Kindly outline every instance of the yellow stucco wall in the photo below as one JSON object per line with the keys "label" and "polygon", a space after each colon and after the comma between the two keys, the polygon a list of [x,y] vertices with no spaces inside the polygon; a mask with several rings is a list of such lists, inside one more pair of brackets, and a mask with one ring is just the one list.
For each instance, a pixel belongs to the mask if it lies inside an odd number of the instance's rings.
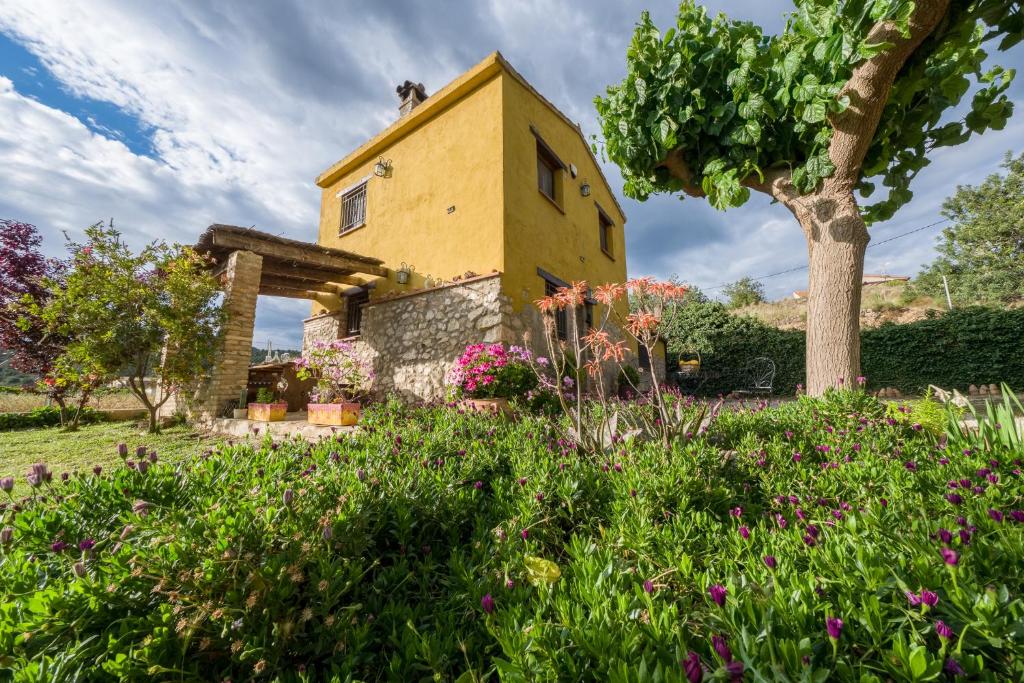
{"label": "yellow stucco wall", "polygon": [[[347,170],[323,188],[318,243],[385,260],[385,267],[396,271],[403,262],[415,268],[408,285],[397,285],[394,273],[377,281],[373,296],[392,290],[408,291],[423,287],[425,277],[448,280],[470,271],[483,275],[502,268],[502,170],[501,81],[496,73],[488,81],[412,131],[379,150],[379,155],[392,161],[391,177],[383,178],[372,175],[377,154]],[[340,236],[341,200],[338,193],[368,176],[366,225]],[[321,312],[324,306],[314,303],[313,314]]]}
{"label": "yellow stucco wall", "polygon": [[[506,75],[502,80],[504,94],[505,216],[504,246],[505,252],[504,289],[518,311],[544,295],[544,281],[537,273],[538,267],[565,281],[587,280],[592,287],[603,283],[626,281],[626,268],[623,224],[625,220],[617,205],[580,133],[516,78]],[[537,140],[531,125],[566,166],[574,165],[578,171],[576,179],[566,170],[560,172],[560,207],[538,190],[537,167]],[[600,247],[598,204],[613,222],[610,258]],[[590,197],[581,196],[580,187],[585,180],[591,187]]]}
{"label": "yellow stucco wall", "polygon": [[[372,297],[392,290],[407,291],[423,286],[425,275],[447,280],[470,271],[480,274],[502,271],[503,291],[518,312],[544,295],[544,281],[537,273],[538,267],[565,281],[586,279],[592,286],[626,279],[624,217],[579,131],[536,93],[495,53],[429,98],[409,115],[327,170],[317,179],[322,191],[319,240],[321,244],[383,259],[387,268],[395,270],[404,262],[416,267],[409,285],[397,285],[394,273],[377,281]],[[576,178],[561,170],[560,206],[556,206],[538,190],[536,137],[532,125],[563,162],[579,169]],[[340,237],[341,208],[338,193],[368,176],[366,225]],[[613,221],[612,258],[600,250],[598,204]],[[371,172],[380,155],[392,162],[391,178],[378,178]],[[313,314],[322,313],[331,302],[325,298],[313,304]],[[580,184],[585,181],[592,187],[590,197],[580,195]]]}

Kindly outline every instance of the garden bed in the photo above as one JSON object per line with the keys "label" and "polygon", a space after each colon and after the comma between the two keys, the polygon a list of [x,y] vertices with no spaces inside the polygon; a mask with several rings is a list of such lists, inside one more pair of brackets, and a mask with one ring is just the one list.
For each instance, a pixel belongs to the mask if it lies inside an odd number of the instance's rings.
{"label": "garden bed", "polygon": [[13,519],[0,567],[0,649],[8,654],[1,665],[26,678],[45,669],[54,681],[87,667],[94,679],[145,679],[161,673],[185,679],[476,680],[933,680],[965,672],[980,681],[1024,678],[1024,527],[1020,452],[994,442],[987,447],[944,446],[941,419],[925,408],[893,410],[862,394],[839,392],[826,401],[803,399],[774,408],[724,409],[704,433],[665,449],[654,444],[619,443],[603,456],[580,455],[539,417],[506,421],[445,408],[411,410],[393,403],[368,409],[359,432],[313,442],[267,438],[216,448],[176,464],[124,467],[44,485]]}

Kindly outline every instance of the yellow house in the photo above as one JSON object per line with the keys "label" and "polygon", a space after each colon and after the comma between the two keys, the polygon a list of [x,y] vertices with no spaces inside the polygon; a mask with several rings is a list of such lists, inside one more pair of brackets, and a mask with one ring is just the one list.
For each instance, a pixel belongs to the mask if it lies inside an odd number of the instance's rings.
{"label": "yellow house", "polygon": [[[398,121],[320,174],[315,183],[322,189],[318,244],[380,259],[388,272],[338,294],[318,294],[304,328],[304,346],[315,339],[353,338],[375,361],[381,391],[397,391],[415,399],[439,396],[444,372],[466,344],[481,341],[521,342],[524,335],[539,347],[540,319],[533,302],[570,281],[585,280],[591,285],[626,281],[624,215],[580,128],[534,89],[499,53],[494,53],[429,97],[421,84],[407,82],[398,88],[400,104]],[[595,302],[579,312],[580,320],[602,314]]]}

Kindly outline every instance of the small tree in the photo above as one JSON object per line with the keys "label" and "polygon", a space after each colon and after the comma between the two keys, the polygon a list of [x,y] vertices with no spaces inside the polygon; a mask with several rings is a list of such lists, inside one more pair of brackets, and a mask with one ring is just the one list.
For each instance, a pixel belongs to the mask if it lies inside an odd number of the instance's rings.
{"label": "small tree", "polygon": [[940,298],[944,296],[942,278],[945,274],[955,300],[967,303],[1005,303],[1024,298],[1024,153],[1015,158],[1008,152],[1002,165],[1006,174],[992,174],[979,186],[961,186],[943,203],[943,215],[953,222],[944,232],[937,249],[939,256],[916,278],[915,289]]}
{"label": "small tree", "polygon": [[[130,389],[148,411],[150,432],[158,431],[157,412],[177,390],[190,386],[203,371],[215,348],[223,313],[216,301],[218,285],[206,269],[204,259],[188,247],[154,242],[135,255],[114,229],[97,224],[88,228],[86,245],[71,244],[72,266],[63,289],[57,292],[43,311],[43,317],[59,332],[74,332],[75,336],[56,368],[60,379],[104,383],[125,374]],[[156,380],[151,392],[147,391],[146,382]]]}
{"label": "small tree", "polygon": [[740,308],[746,306],[764,302],[765,300],[763,284],[749,277],[744,277],[736,281],[727,285],[723,289],[723,293],[727,296],[729,308]]}
{"label": "small tree", "polygon": [[62,424],[65,418],[67,386],[56,382],[50,375],[56,360],[64,351],[67,341],[66,336],[49,331],[46,323],[34,312],[51,297],[51,288],[62,286],[65,268],[63,262],[47,258],[39,250],[42,240],[35,226],[3,218],[0,222],[0,348],[11,352],[9,363],[11,368],[40,378],[37,387],[60,407]]}
{"label": "small tree", "polygon": [[[706,199],[719,210],[743,205],[754,189],[785,205],[799,222],[808,245],[809,277],[807,340],[807,386],[812,396],[843,382],[849,387],[860,374],[859,316],[864,254],[869,238],[866,223],[889,218],[911,198],[910,181],[929,161],[927,154],[935,147],[962,144],[974,134],[1004,127],[1013,107],[1006,95],[1014,71],[983,67],[987,55],[981,44],[1002,36],[998,47],[1005,50],[1022,39],[1019,0],[861,0],[798,0],[782,35],[769,36],[753,23],[711,17],[691,0],[681,3],[675,27],[662,34],[644,12],[627,52],[627,77],[596,102],[608,156],[622,169],[626,195],[642,200],[657,192],[681,192]],[[976,83],[967,115],[950,120],[943,115],[953,110],[972,89],[971,77]],[[867,199],[878,179],[888,192],[875,204],[861,208],[855,193]]]}

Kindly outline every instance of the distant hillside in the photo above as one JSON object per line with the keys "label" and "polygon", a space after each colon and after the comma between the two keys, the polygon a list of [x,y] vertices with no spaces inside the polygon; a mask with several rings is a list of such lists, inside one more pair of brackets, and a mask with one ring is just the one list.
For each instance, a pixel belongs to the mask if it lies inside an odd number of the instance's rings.
{"label": "distant hillside", "polygon": [[7,364],[12,353],[4,350],[0,350],[0,386],[18,386],[35,381],[34,377],[17,371],[10,368]]}
{"label": "distant hillside", "polygon": [[[945,310],[945,301],[937,301],[931,297],[918,295],[907,283],[886,283],[866,286],[862,289],[861,324],[863,328],[874,328],[886,322],[905,323],[923,319],[929,310]],[[782,329],[806,330],[807,305],[806,300],[786,299],[735,309],[736,314],[753,316],[774,327]]]}
{"label": "distant hillside", "polygon": [[[266,362],[267,356],[267,352],[265,348],[261,349],[256,347],[252,347],[251,364],[258,364]],[[294,349],[273,349],[271,353],[282,357],[288,355],[293,360],[301,356],[301,351]]]}

